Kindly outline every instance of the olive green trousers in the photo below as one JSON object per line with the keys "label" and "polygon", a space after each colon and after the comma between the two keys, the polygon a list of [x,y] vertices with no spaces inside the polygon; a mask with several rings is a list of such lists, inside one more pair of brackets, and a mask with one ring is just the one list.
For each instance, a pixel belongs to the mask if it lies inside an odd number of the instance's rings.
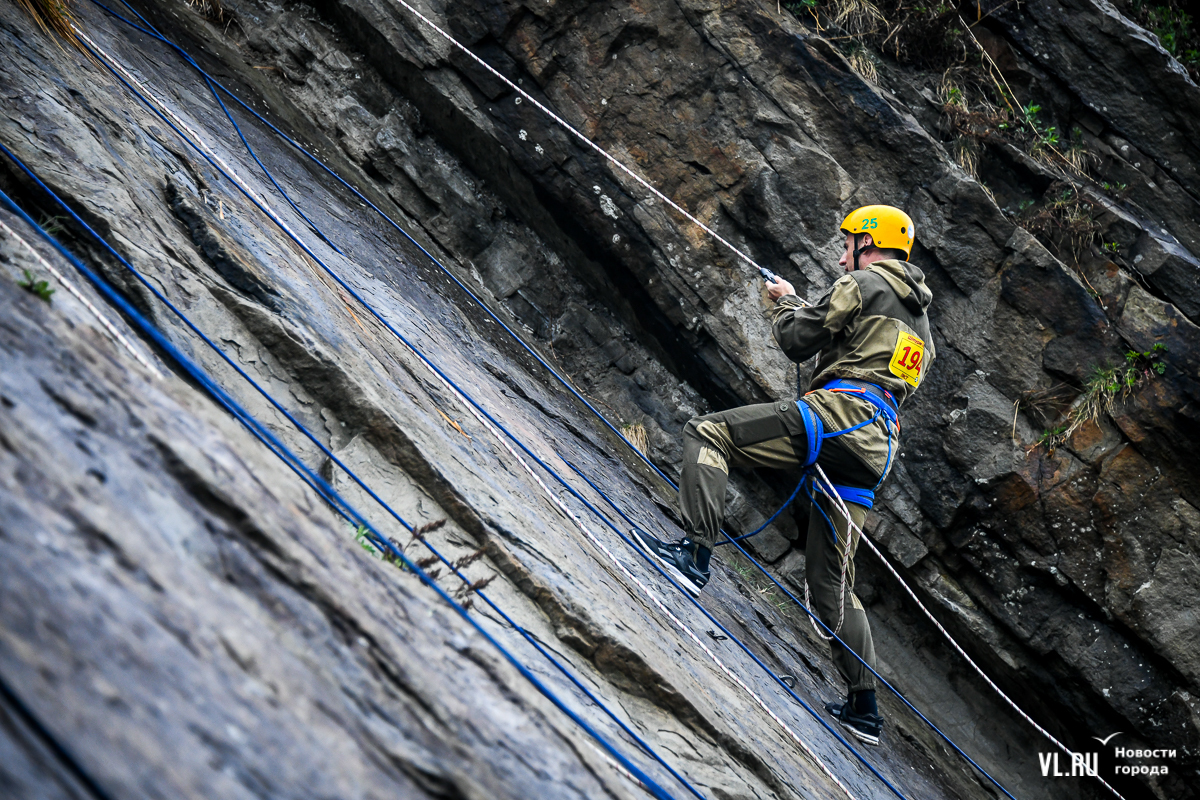
{"label": "olive green trousers", "polygon": [[[796,471],[797,479],[808,452],[808,441],[802,418],[794,402],[779,402],[747,406],[691,419],[685,427],[683,468],[680,486],[681,511],[688,537],[710,550],[718,540],[723,522],[729,465]],[[806,556],[806,573],[813,611],[831,629],[838,628],[840,588],[844,617],[836,639],[831,642],[832,659],[851,692],[875,689],[875,678],[862,661],[875,669],[876,661],[869,624],[860,600],[854,595],[854,556],[860,536],[848,534],[845,516],[820,495],[810,510]],[[818,461],[833,484],[872,488],[882,477],[864,464],[852,451],[851,443],[840,440],[860,433],[856,432],[824,440]],[[861,529],[868,510],[860,505],[847,503],[853,522]],[[861,428],[864,437],[888,436],[882,421]],[[847,545],[851,552],[843,590],[840,567]]]}

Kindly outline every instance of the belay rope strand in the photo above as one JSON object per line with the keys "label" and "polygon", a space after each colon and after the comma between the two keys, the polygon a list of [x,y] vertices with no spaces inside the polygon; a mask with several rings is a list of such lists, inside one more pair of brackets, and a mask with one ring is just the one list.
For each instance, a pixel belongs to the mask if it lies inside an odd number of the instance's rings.
{"label": "belay rope strand", "polygon": [[[849,566],[852,539],[851,534],[851,529],[847,526],[847,541],[842,545],[835,529],[830,521],[830,526],[836,543],[841,550],[839,592],[838,621],[827,636],[811,617],[809,621],[810,625],[817,636],[826,641],[832,641],[836,638],[844,623],[844,612],[846,588],[846,582]],[[812,606],[808,581],[806,576],[804,582],[804,601],[806,606]]]}
{"label": "belay rope strand", "polygon": [[[1018,706],[996,685],[958,644],[918,598],[913,591],[861,530],[849,517],[849,511],[842,505],[842,511],[847,515],[848,527],[859,532],[861,538],[891,572],[926,616],[950,642],[959,654],[987,683],[992,689],[1008,702],[1011,707],[1015,711],[1048,740],[1069,755],[1075,755],[1066,746],[1036,722]],[[1099,775],[1092,775],[1117,797],[1122,796]],[[831,489],[832,485],[822,470],[818,466],[818,474],[823,484]],[[836,503],[841,503],[841,498],[837,497]]]}
{"label": "belay rope strand", "polygon": [[[761,273],[766,271],[745,254],[669,199],[610,155],[601,149],[539,102],[501,75],[446,33],[409,5],[400,0],[402,4],[454,45],[480,64],[514,90],[530,100],[530,102],[568,130],[592,149],[597,151],[607,160],[615,165],[623,172],[629,175],[663,201],[729,248],[750,265],[759,268]],[[673,486],[673,482],[637,448],[632,446],[624,436],[589,402],[584,398],[538,354],[534,351],[510,328],[500,320],[473,292],[454,276],[435,258],[422,248],[420,248],[429,258],[463,289],[526,350],[535,358],[578,399],[586,405],[601,421],[625,443],[653,470]],[[211,80],[210,89],[212,82],[247,111],[252,114],[269,127],[286,141],[319,166],[357,196],[360,200],[368,205],[411,241],[420,246],[408,234],[380,209],[318,159],[289,137],[217,82]],[[935,624],[956,650],[965,657],[965,653],[917,598],[915,594],[900,577],[869,539],[859,530],[860,537],[867,541],[869,547],[882,560],[892,574],[899,580],[906,591],[920,606],[922,610]],[[1051,736],[1028,716],[991,681],[974,662],[967,659],[971,665],[1000,696],[1024,718],[1033,724],[1035,728],[1065,752],[1071,754],[1070,750]],[[182,50],[156,32],[147,31],[121,17],[97,2],[103,8],[116,17],[172,47],[208,80],[209,76]],[[751,561],[794,601],[803,608],[802,604],[776,581],[759,563],[750,557]],[[1105,782],[1106,787],[1120,798],[1120,796]],[[740,546],[733,542],[745,555],[750,556]],[[333,246],[323,235],[317,234],[329,244]],[[930,726],[935,728],[924,716],[920,715]],[[825,493],[823,485],[820,490]],[[276,220],[282,226],[282,221]]]}

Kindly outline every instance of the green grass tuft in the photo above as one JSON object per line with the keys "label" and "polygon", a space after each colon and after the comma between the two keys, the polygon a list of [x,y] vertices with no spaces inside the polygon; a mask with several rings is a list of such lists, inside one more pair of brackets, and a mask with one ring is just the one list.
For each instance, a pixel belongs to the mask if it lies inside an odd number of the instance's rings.
{"label": "green grass tuft", "polygon": [[1125,400],[1137,387],[1150,380],[1165,373],[1166,365],[1163,358],[1169,347],[1162,343],[1155,343],[1148,351],[1129,350],[1125,355],[1125,363],[1120,365],[1094,368],[1079,397],[1067,413],[1066,424],[1045,431],[1032,447],[1043,446],[1052,451],[1063,443],[1076,431],[1088,423],[1098,423],[1101,416],[1111,413],[1117,402]]}

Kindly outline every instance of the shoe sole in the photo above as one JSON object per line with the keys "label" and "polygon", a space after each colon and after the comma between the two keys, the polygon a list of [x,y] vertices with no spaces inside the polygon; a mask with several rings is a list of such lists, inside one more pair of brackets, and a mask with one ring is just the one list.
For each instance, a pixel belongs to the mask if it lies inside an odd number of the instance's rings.
{"label": "shoe sole", "polygon": [[697,586],[691,579],[683,573],[672,563],[666,563],[667,568],[674,576],[679,583],[695,597],[699,597],[703,588]]}
{"label": "shoe sole", "polygon": [[839,719],[838,722],[849,732],[858,739],[864,743],[873,746],[879,746],[880,742],[880,737],[865,733],[853,726]]}
{"label": "shoe sole", "polygon": [[638,545],[649,555],[665,567],[673,567],[673,564],[662,557],[643,536],[641,533],[635,530],[633,533]]}
{"label": "shoe sole", "polygon": [[674,578],[688,591],[695,597],[699,597],[701,593],[701,587],[697,587],[691,579],[682,573],[674,563],[662,557],[645,539],[641,534],[635,530],[634,534],[639,545],[644,551],[656,560],[671,573]]}

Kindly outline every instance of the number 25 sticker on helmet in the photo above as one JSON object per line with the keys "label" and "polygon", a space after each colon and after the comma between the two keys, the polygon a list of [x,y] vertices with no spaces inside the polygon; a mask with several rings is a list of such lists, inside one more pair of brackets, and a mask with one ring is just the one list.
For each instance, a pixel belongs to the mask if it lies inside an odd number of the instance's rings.
{"label": "number 25 sticker on helmet", "polygon": [[870,234],[875,248],[902,250],[906,259],[910,257],[914,239],[914,225],[910,216],[896,207],[885,205],[872,205],[859,208],[852,212],[843,220],[840,229],[843,233],[859,235]]}

